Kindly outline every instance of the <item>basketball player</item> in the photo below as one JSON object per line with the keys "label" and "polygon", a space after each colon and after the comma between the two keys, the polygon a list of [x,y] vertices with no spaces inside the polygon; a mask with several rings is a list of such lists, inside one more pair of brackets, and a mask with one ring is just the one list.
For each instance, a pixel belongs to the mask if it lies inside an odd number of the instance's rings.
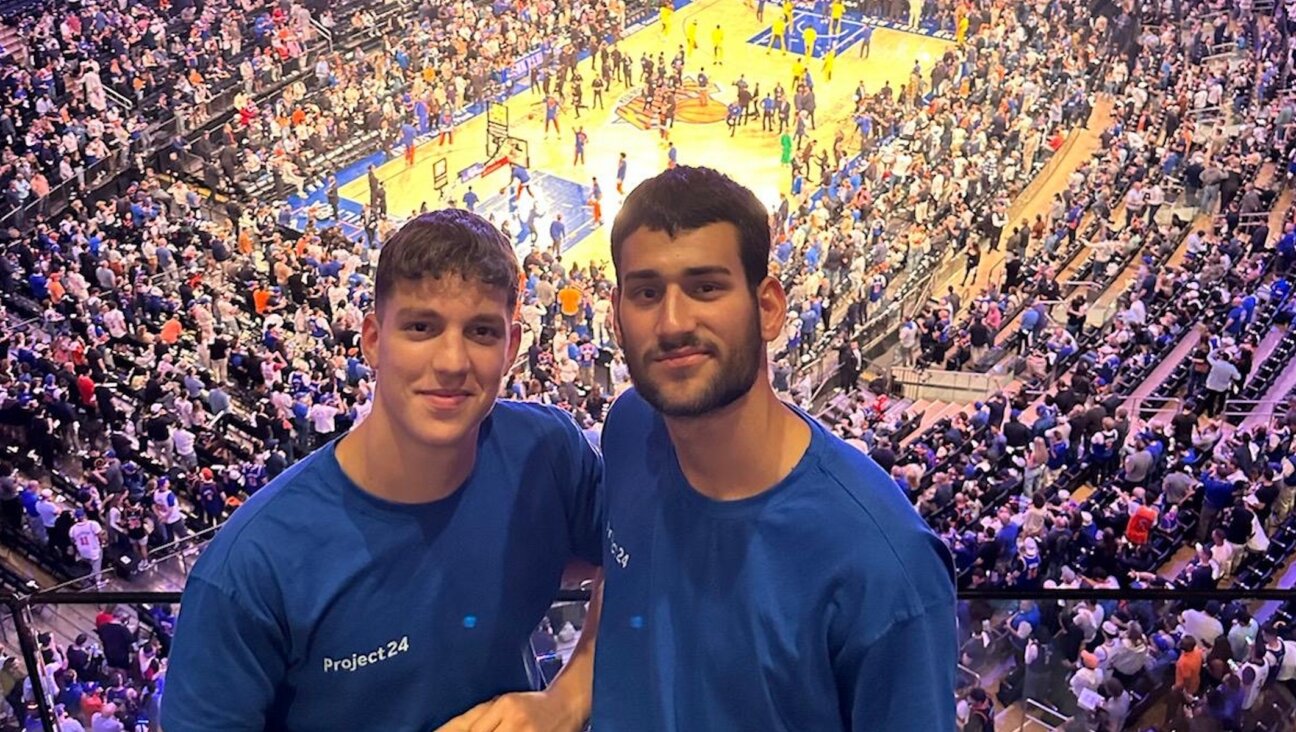
{"label": "basketball player", "polygon": [[583,127],[577,127],[575,131],[574,142],[574,153],[573,166],[579,163],[583,165],[585,162],[585,148],[588,141],[588,135],[584,132]]}
{"label": "basketball player", "polygon": [[657,176],[632,190],[614,223],[611,238],[617,288],[614,294],[615,328],[635,387],[615,401],[603,432],[607,515],[606,578],[596,660],[593,728],[628,732],[685,729],[927,732],[954,729],[954,677],[958,650],[952,558],[885,471],[805,413],[780,401],[771,386],[766,349],[784,327],[787,305],[781,283],[768,273],[770,230],[767,210],[749,190],[706,168],[680,167]]}
{"label": "basketball player", "polygon": [[561,134],[559,123],[558,115],[560,108],[559,100],[552,95],[547,95],[545,101],[545,111],[544,134],[547,140],[549,134],[549,130],[551,123],[556,133]]}
{"label": "basketball player", "polygon": [[686,46],[690,53],[698,49],[697,36],[698,22],[696,18],[691,18],[685,26],[686,38]]}
{"label": "basketball player", "polygon": [[776,43],[785,56],[787,52],[787,23],[781,14],[775,17],[772,22],[771,33],[769,43],[767,47],[767,54],[771,52]]}
{"label": "basketball player", "polygon": [[813,57],[815,53],[815,48],[818,36],[818,32],[812,23],[807,23],[801,33],[803,41],[804,47],[803,54],[808,57]]}
{"label": "basketball player", "polygon": [[713,53],[716,65],[722,65],[722,49],[724,37],[724,31],[721,25],[717,24],[711,35],[713,47]]}
{"label": "basketball player", "polygon": [[415,218],[384,244],[377,267],[374,310],[363,319],[362,348],[379,384],[371,412],[360,425],[293,466],[237,510],[212,541],[189,576],[171,656],[161,720],[168,732],[261,732],[265,730],[431,730],[462,714],[487,728],[513,729],[540,722],[575,732],[585,723],[591,686],[592,634],[588,634],[548,691],[529,694],[534,668],[525,663],[531,633],[550,606],[569,557],[600,561],[602,533],[595,503],[602,461],[567,414],[538,404],[495,400],[503,377],[517,356],[521,326],[513,320],[520,269],[511,245],[489,222],[464,210],[446,209]]}
{"label": "basketball player", "polygon": [[602,225],[602,199],[603,195],[601,187],[595,176],[592,180],[588,202],[592,209],[593,221],[595,225]]}
{"label": "basketball player", "polygon": [[829,28],[829,33],[834,35],[840,32],[844,15],[845,6],[843,0],[833,0],[830,7],[830,16],[831,20]]}
{"label": "basketball player", "polygon": [[413,166],[415,159],[417,132],[414,126],[407,120],[402,123],[401,128],[401,137],[404,148],[404,156],[407,168]]}
{"label": "basketball player", "polygon": [[627,161],[625,152],[620,152],[616,170],[616,190],[619,195],[624,195],[624,185],[627,169]]}
{"label": "basketball player", "polygon": [[448,143],[453,145],[454,137],[454,117],[450,107],[447,104],[441,111],[439,115],[439,137],[438,146],[443,146]]}

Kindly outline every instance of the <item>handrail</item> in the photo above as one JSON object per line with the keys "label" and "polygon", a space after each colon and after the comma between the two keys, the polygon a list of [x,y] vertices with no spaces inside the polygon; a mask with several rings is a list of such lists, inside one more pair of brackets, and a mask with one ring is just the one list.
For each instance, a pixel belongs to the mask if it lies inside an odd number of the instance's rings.
{"label": "handrail", "polygon": [[1246,404],[1255,405],[1272,404],[1276,405],[1281,404],[1286,404],[1292,402],[1292,397],[1282,397],[1284,398],[1262,399],[1241,399],[1227,398],[1224,404]]}
{"label": "handrail", "polygon": [[[53,712],[53,699],[45,687],[40,662],[40,652],[31,616],[31,608],[49,605],[74,605],[87,606],[179,604],[182,592],[138,592],[134,591],[78,592],[51,589],[29,594],[0,594],[0,600],[11,614],[32,689],[32,694],[43,729],[54,732],[58,729]],[[1076,602],[1082,600],[1188,601],[1210,599],[1221,601],[1246,600],[1296,602],[1296,590],[1257,589],[1199,590],[1164,589],[1109,590],[1075,589],[996,590],[962,589],[957,592],[960,601],[999,601]],[[1027,697],[1023,702],[1022,731],[1027,720],[1055,729],[1042,718],[1067,719],[1060,711]],[[582,589],[560,589],[553,598],[554,603],[581,603],[590,601],[590,590]],[[960,665],[959,670],[969,673],[980,684],[980,676]]]}
{"label": "handrail", "polygon": [[957,666],[957,670],[966,674],[973,678],[976,686],[980,686],[982,681],[982,676],[978,673],[969,668],[960,662]]}
{"label": "handrail", "polygon": [[311,24],[321,36],[326,40],[331,53],[334,49],[334,34],[332,30],[326,26],[320,21],[312,16],[309,19]]}
{"label": "handrail", "polygon": [[113,103],[129,111],[134,108],[134,104],[131,99],[122,94],[111,87],[103,84],[102,89],[106,98]]}
{"label": "handrail", "polygon": [[[217,525],[207,528],[172,541],[149,551],[150,562],[156,566],[157,562],[166,560],[174,556],[182,556],[184,551],[213,537],[221,526]],[[89,594],[96,595],[105,593],[95,593],[90,590],[77,590],[78,586],[85,582],[88,575],[69,580],[47,588],[23,595],[17,595],[22,599],[28,599],[53,593],[65,593],[69,591],[79,594]]]}
{"label": "handrail", "polygon": [[[1072,719],[1055,708],[1030,698],[1026,698],[1022,700],[1024,707],[1017,732],[1024,730],[1028,721],[1035,723],[1051,731],[1058,729]],[[1031,713],[1031,706],[1041,713],[1059,719],[1058,723],[1052,724]]]}

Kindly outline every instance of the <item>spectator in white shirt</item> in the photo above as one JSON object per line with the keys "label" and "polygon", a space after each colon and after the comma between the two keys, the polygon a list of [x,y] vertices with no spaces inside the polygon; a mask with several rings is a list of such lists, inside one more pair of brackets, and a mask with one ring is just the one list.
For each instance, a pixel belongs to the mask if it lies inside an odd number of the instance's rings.
{"label": "spectator in white shirt", "polygon": [[153,495],[153,508],[157,523],[158,529],[161,534],[163,543],[168,543],[174,540],[182,538],[189,533],[184,523],[182,510],[177,497],[170,489],[165,477],[158,480],[158,486]]}
{"label": "spectator in white shirt", "polygon": [[195,448],[195,434],[186,427],[182,425],[172,429],[172,438],[178,463],[186,470],[193,470],[197,468],[198,461]]}
{"label": "spectator in white shirt", "polygon": [[322,444],[330,440],[336,431],[336,417],[340,410],[328,401],[320,401],[311,406],[308,412],[308,419],[312,422],[314,431],[318,440],[317,444]]}
{"label": "spectator in white shirt", "polygon": [[69,536],[75,547],[80,558],[90,564],[91,570],[90,577],[95,586],[100,586],[105,583],[102,577],[103,539],[103,528],[97,523],[88,519],[84,510],[79,508],[75,512],[76,522],[69,531]]}
{"label": "spectator in white shirt", "polygon": [[1204,610],[1189,609],[1184,611],[1181,616],[1180,628],[1183,634],[1195,638],[1199,643],[1209,646],[1213,646],[1217,639],[1224,634],[1224,628],[1218,618],[1219,610],[1219,602],[1212,600],[1207,603]]}

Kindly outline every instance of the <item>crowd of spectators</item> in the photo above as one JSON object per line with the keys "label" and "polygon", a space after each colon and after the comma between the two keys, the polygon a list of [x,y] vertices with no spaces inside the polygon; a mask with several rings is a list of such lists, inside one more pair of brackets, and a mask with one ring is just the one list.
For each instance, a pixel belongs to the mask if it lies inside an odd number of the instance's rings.
{"label": "crowd of spectators", "polygon": [[[896,290],[952,252],[975,261],[982,250],[1007,249],[1004,276],[965,304],[955,288],[901,331],[902,359],[960,369],[1009,359],[1035,384],[1035,391],[993,396],[914,438],[920,417],[856,390],[833,405],[835,425],[887,469],[952,548],[964,586],[1105,587],[1167,582],[1198,589],[1255,575],[1292,528],[1291,427],[1284,421],[1233,432],[1186,407],[1145,421],[1124,403],[1128,390],[1185,337],[1206,348],[1178,388],[1203,409],[1249,375],[1262,328],[1291,319],[1288,272],[1296,256],[1296,235],[1288,231],[1275,250],[1255,217],[1274,201],[1256,178],[1265,162],[1287,166],[1293,110],[1267,70],[1290,68],[1289,45],[1269,22],[1174,20],[1137,38],[1129,16],[1090,19],[1086,3],[1059,0],[1041,7],[1003,3],[971,11],[929,2],[942,23],[969,17],[969,39],[898,89],[858,89],[853,120],[859,156],[846,152],[846,135],[819,150],[813,141],[791,161],[792,190],[774,211],[775,262],[797,309],[773,375],[779,389],[807,404],[813,389],[797,367],[830,346],[858,378],[858,346],[842,340],[898,296]],[[381,37],[379,51],[321,52],[310,10],[288,3],[118,7],[91,5],[23,19],[32,65],[0,64],[5,96],[1,174],[12,207],[37,193],[36,175],[56,186],[114,155],[139,176],[122,194],[88,205],[77,197],[62,215],[8,220],[21,230],[0,255],[5,330],[0,335],[0,430],[14,448],[0,456],[0,518],[6,535],[88,582],[149,566],[151,553],[221,519],[296,459],[365,418],[374,386],[357,346],[379,242],[396,225],[379,196],[370,201],[360,242],[314,220],[296,235],[274,194],[331,184],[308,160],[357,129],[372,130],[376,149],[454,125],[455,115],[510,86],[514,62],[546,46],[558,94],[576,82],[575,54],[588,49],[598,60],[628,12],[623,3],[476,5],[426,2]],[[1189,666],[1185,638],[1225,647],[1197,634],[1196,606],[1171,623],[1135,608],[1082,605],[1064,611],[1024,604],[1010,615],[964,606],[969,655],[1001,635],[1017,652],[1029,694],[1075,711],[1086,689],[1103,697],[1093,723],[1114,730],[1139,670]],[[537,245],[524,259],[526,356],[506,382],[507,396],[561,405],[597,440],[600,418],[629,375],[612,338],[609,271],[563,260],[559,248]],[[126,609],[103,619],[99,644],[46,642],[48,678],[70,718],[97,730],[149,720],[164,677],[169,611]],[[1049,214],[1033,222],[1007,222],[1008,206],[1075,126],[1087,123],[1094,93],[1108,94],[1114,111],[1096,159],[1078,169]],[[271,178],[271,196],[238,197],[217,216],[182,175],[164,180],[141,160],[156,144],[150,123],[175,112],[217,134],[171,140],[178,174],[185,152],[210,160],[199,177],[231,193]],[[1088,325],[1089,292],[1063,292],[1058,274],[1083,255],[1083,279],[1109,285],[1126,269],[1136,273],[1108,323]],[[1184,686],[1182,710],[1230,708],[1239,685],[1265,687],[1243,668],[1220,673],[1206,662],[1205,685]],[[1172,550],[1197,540],[1203,547],[1178,576],[1160,578]],[[372,28],[370,13],[314,15],[324,27]],[[1291,629],[1268,620],[1250,637],[1281,646]],[[16,718],[26,707],[20,679],[0,685]],[[1210,58],[1222,42],[1257,51],[1229,59]],[[1222,660],[1257,664],[1259,640]],[[1055,325],[1045,302],[1066,298],[1068,315]],[[103,87],[136,102],[130,114],[109,100]],[[1231,121],[1231,135],[1208,131],[1211,116]],[[1291,680],[1270,660],[1262,681]],[[1156,646],[1137,667],[1125,649]],[[1213,615],[1234,623],[1237,608],[1216,608]],[[1219,216],[1194,223],[1185,208]],[[213,103],[228,87],[232,108]]]}
{"label": "crowd of spectators", "polygon": [[[1102,58],[1101,92],[1110,96],[1114,111],[1094,160],[1076,170],[1048,214],[1004,232],[1002,218],[968,246],[967,268],[974,276],[980,248],[1005,248],[1003,274],[966,299],[954,286],[901,329],[900,362],[952,369],[1011,368],[1028,388],[998,394],[936,424],[901,447],[891,435],[912,416],[868,408],[872,397],[859,397],[839,430],[859,440],[909,494],[953,550],[963,587],[1084,588],[1264,586],[1295,547],[1292,422],[1287,416],[1234,429],[1218,416],[1227,399],[1291,364],[1285,348],[1257,352],[1291,316],[1292,227],[1273,237],[1267,221],[1296,143],[1287,130],[1295,108],[1274,86],[1291,53],[1279,27],[1233,12],[1143,32],[1129,66]],[[965,605],[965,663],[975,666],[1010,648],[1017,663],[999,685],[1000,706],[1027,697],[1055,706],[1083,729],[1120,729],[1169,690],[1165,729],[1186,729],[1193,718],[1234,730],[1286,708],[1276,687],[1296,678],[1285,649],[1296,649],[1290,609],[1257,621],[1239,604],[1064,603],[1058,607],[1025,603],[1011,609]],[[1169,406],[1139,409],[1129,396],[1172,351],[1192,339],[1158,391]],[[996,700],[974,687],[961,705],[971,730],[993,715]],[[1124,280],[1113,306],[1095,323],[1087,310],[1107,289]]]}
{"label": "crowd of spectators", "polygon": [[[36,218],[48,215],[50,193],[62,186],[69,189],[66,198],[80,197],[131,168],[140,169],[171,134],[182,135],[222,111],[214,106],[236,89],[252,95],[306,64],[308,50],[322,45],[310,10],[299,4],[245,0],[241,2],[181,0],[173,3],[22,3],[6,21],[17,29],[22,47],[8,49],[0,62],[0,84],[6,101],[0,111],[0,188],[5,192],[0,221],[23,230]],[[315,22],[332,24],[332,10],[325,10]]]}

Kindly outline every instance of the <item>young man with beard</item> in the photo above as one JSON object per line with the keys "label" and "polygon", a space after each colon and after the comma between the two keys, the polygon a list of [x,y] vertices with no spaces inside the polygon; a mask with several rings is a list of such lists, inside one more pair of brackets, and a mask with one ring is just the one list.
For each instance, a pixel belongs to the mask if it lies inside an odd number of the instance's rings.
{"label": "young man with beard", "polygon": [[[426,732],[451,722],[453,728],[579,730],[589,714],[593,631],[548,691],[528,694],[537,675],[528,639],[551,605],[569,557],[599,563],[602,534],[596,503],[602,461],[567,414],[536,404],[496,401],[503,376],[517,356],[521,327],[513,319],[520,269],[511,246],[489,222],[467,211],[445,210],[416,217],[385,243],[377,267],[374,310],[362,322],[362,350],[379,384],[371,413],[355,430],[304,458],[239,508],[210,543],[188,579],[171,657],[162,720],[168,732],[358,729]],[[597,627],[596,605],[587,627]]]}
{"label": "young man with beard", "polygon": [[770,384],[766,349],[785,323],[786,297],[778,280],[768,274],[770,235],[767,211],[750,191],[711,169],[682,166],[647,181],[629,195],[612,229],[612,258],[616,270],[615,323],[635,387],[614,403],[603,434],[607,515],[606,582],[596,662],[594,728],[618,730],[874,730],[927,732],[954,728],[955,600],[951,557],[892,481],[875,463],[802,412],[778,400]]}

